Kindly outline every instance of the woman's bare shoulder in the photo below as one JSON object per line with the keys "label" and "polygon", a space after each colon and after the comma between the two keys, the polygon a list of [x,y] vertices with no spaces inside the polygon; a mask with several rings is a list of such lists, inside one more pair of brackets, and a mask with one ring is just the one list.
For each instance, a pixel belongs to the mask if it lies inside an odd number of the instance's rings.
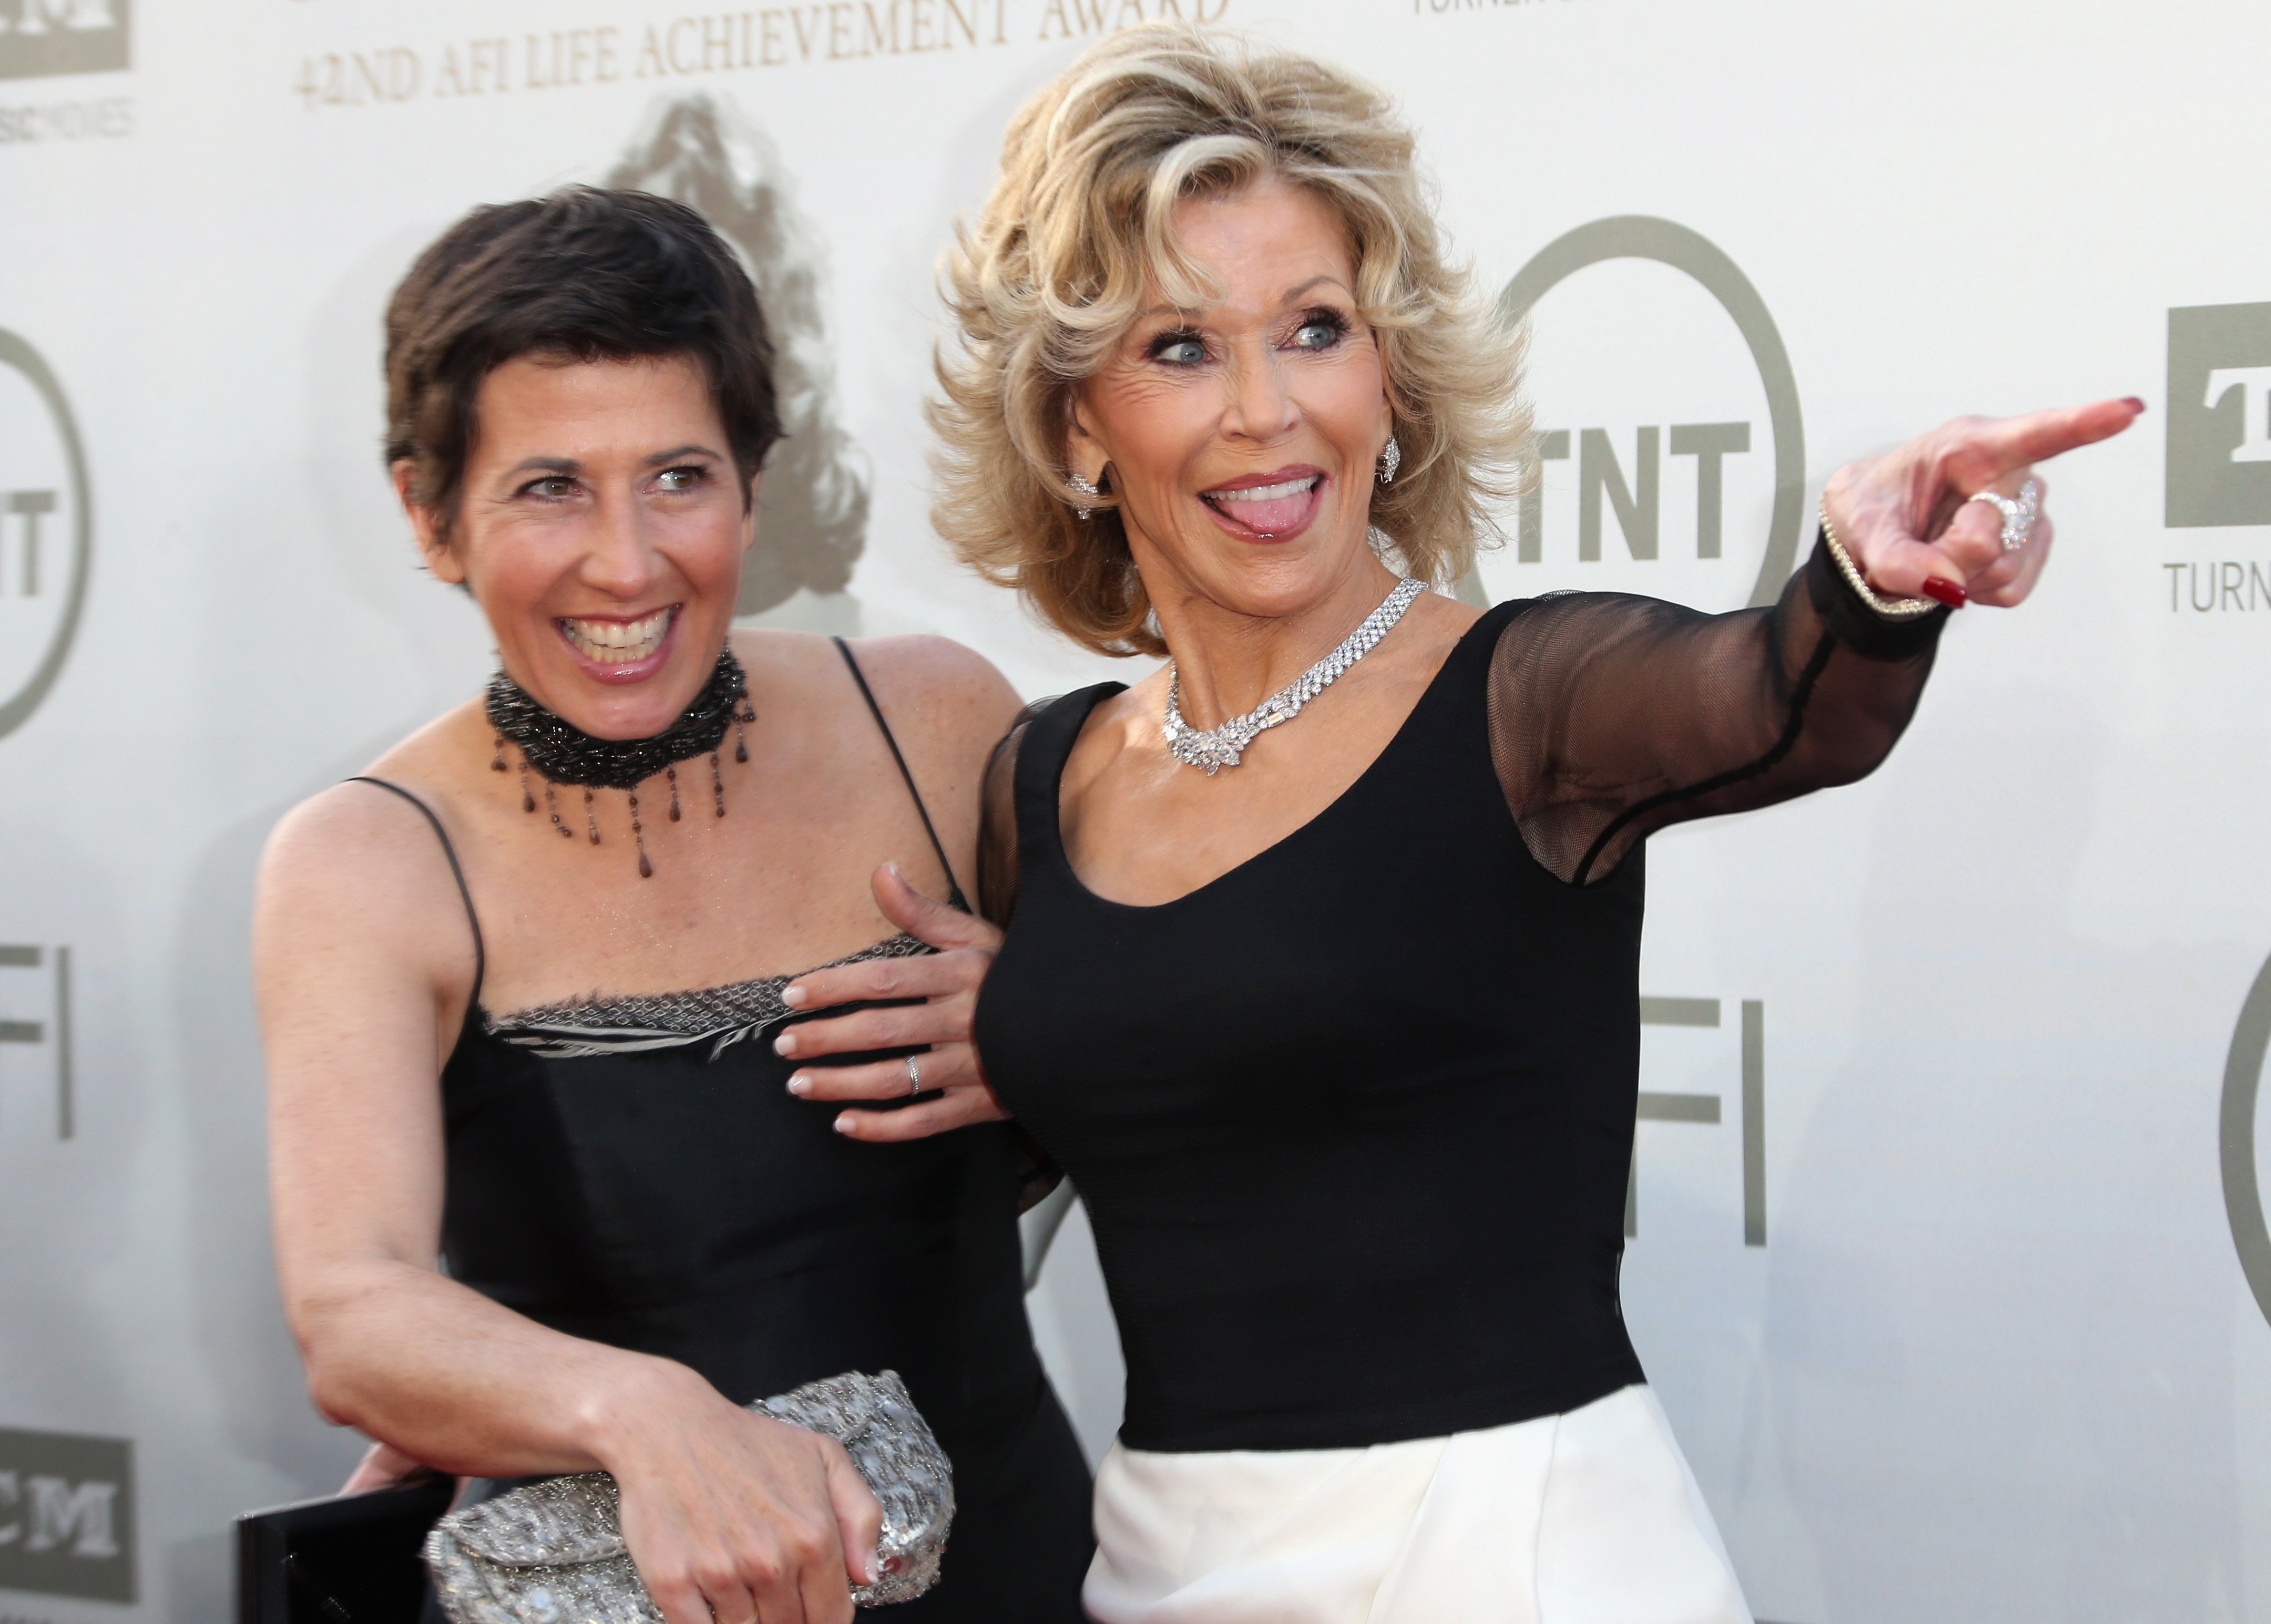
{"label": "woman's bare shoulder", "polygon": [[[988,749],[1014,720],[1023,704],[1015,689],[987,657],[964,645],[936,634],[905,634],[846,640],[871,690],[906,745],[925,731],[959,740],[977,737]],[[830,663],[842,671],[842,658],[825,639],[812,638]]]}
{"label": "woman's bare shoulder", "polygon": [[[374,941],[411,942],[431,931],[436,911],[463,911],[447,858],[421,806],[380,784],[350,779],[331,786],[292,807],[272,831],[260,866],[257,890],[264,933],[306,946],[349,931]],[[472,704],[446,714],[383,753],[365,774],[406,791],[450,825],[454,763],[478,732],[479,708]]]}

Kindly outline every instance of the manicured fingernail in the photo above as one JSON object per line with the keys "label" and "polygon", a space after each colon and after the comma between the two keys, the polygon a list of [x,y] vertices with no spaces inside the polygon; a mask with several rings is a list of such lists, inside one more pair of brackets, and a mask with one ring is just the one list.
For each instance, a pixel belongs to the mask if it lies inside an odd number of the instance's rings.
{"label": "manicured fingernail", "polygon": [[1940,577],[1928,577],[1921,588],[1925,595],[1953,609],[1960,609],[1968,603],[1968,592],[1963,586]]}
{"label": "manicured fingernail", "polygon": [[801,1097],[808,1094],[811,1086],[810,1080],[805,1074],[798,1073],[789,1079],[786,1086],[787,1090],[791,1094]]}
{"label": "manicured fingernail", "polygon": [[847,1137],[854,1137],[854,1130],[852,1117],[847,1112],[835,1119],[832,1124],[835,1131]]}
{"label": "manicured fingernail", "polygon": [[867,1583],[873,1584],[880,1579],[884,1570],[879,1550],[868,1554],[866,1559]]}
{"label": "manicured fingernail", "polygon": [[774,1047],[777,1054],[785,1057],[793,1056],[797,1049],[797,1041],[795,1034],[792,1031],[784,1033],[774,1041]]}
{"label": "manicured fingernail", "polygon": [[2134,397],[2126,397],[2125,404],[2130,405],[2135,412],[2141,413],[2147,410],[2147,404],[2142,398]]}
{"label": "manicured fingernail", "polygon": [[781,995],[783,1003],[792,1008],[801,1008],[808,1000],[808,992],[800,985],[793,983],[784,989]]}

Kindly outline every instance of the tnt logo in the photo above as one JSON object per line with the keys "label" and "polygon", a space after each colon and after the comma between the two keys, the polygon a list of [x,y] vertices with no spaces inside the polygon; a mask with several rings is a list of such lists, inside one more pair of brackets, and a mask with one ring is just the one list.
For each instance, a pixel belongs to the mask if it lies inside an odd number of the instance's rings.
{"label": "tnt logo", "polygon": [[[72,641],[86,589],[92,533],[88,478],[76,426],[58,380],[36,351],[14,333],[0,330],[0,738],[32,716],[59,676]],[[0,33],[0,56],[7,49],[8,36]],[[10,1],[0,0],[0,17]]]}
{"label": "tnt logo", "polygon": [[[1600,560],[1605,498],[1613,514],[1629,554],[1635,561],[1657,560],[1662,526],[1661,453],[1664,443],[1660,427],[1648,425],[1636,430],[1633,478],[1629,484],[1608,430],[1587,427],[1580,433],[1576,557],[1582,561]],[[1695,458],[1694,554],[1701,560],[1722,557],[1724,521],[1724,456],[1751,450],[1751,424],[1741,422],[1672,425],[1668,441],[1672,456]],[[1525,493],[1518,520],[1517,557],[1524,563],[1542,560],[1545,480],[1542,478]],[[1555,428],[1538,434],[1532,450],[1541,463],[1567,460],[1570,455],[1570,432]]]}
{"label": "tnt logo", "polygon": [[126,70],[130,65],[130,0],[0,0],[0,79]]}
{"label": "tnt logo", "polygon": [[0,1588],[130,1604],[135,1601],[132,1447],[130,1441],[0,1427]]}
{"label": "tnt logo", "polygon": [[[41,521],[56,513],[59,493],[51,488],[0,492],[0,571],[4,571],[11,544],[17,565],[16,592],[23,597],[34,597],[41,594]],[[4,521],[6,517],[19,522],[11,536]],[[8,590],[5,574],[0,572],[0,593]]]}
{"label": "tnt logo", "polygon": [[2271,524],[2271,302],[2173,308],[2169,313],[2165,522],[2170,528]]}
{"label": "tnt logo", "polygon": [[1805,527],[1803,430],[1795,382],[1776,325],[1757,290],[1727,255],[1687,226],[1650,217],[1612,217],[1574,229],[1541,248],[1508,284],[1498,301],[1500,319],[1530,326],[1528,386],[1537,410],[1536,474],[1514,515],[1515,548],[1486,558],[1463,595],[1493,599],[1567,588],[1642,592],[1715,611],[1773,602],[1797,565]]}

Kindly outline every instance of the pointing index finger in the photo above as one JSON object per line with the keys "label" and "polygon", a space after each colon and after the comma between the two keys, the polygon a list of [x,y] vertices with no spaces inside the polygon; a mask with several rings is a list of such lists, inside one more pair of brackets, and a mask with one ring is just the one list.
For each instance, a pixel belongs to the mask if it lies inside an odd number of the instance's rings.
{"label": "pointing index finger", "polygon": [[2049,460],[2066,452],[2112,437],[2128,428],[2144,411],[2144,402],[2134,397],[2102,401],[2077,407],[2051,409],[1987,422],[1972,430],[1969,443],[1961,446],[1952,462],[1971,472],[1976,466],[1983,483],[2022,467]]}

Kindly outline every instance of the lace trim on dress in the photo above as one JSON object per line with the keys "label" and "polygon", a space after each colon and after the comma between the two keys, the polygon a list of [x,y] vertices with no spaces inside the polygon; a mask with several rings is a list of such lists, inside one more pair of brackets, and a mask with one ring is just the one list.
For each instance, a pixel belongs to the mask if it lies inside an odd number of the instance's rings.
{"label": "lace trim on dress", "polygon": [[[569,1059],[652,1051],[710,1042],[710,1060],[792,1013],[780,997],[787,983],[810,970],[705,989],[562,1001],[483,1020],[488,1035],[548,1059]],[[914,937],[900,934],[815,968],[823,970],[869,960],[927,954],[934,950]]]}

